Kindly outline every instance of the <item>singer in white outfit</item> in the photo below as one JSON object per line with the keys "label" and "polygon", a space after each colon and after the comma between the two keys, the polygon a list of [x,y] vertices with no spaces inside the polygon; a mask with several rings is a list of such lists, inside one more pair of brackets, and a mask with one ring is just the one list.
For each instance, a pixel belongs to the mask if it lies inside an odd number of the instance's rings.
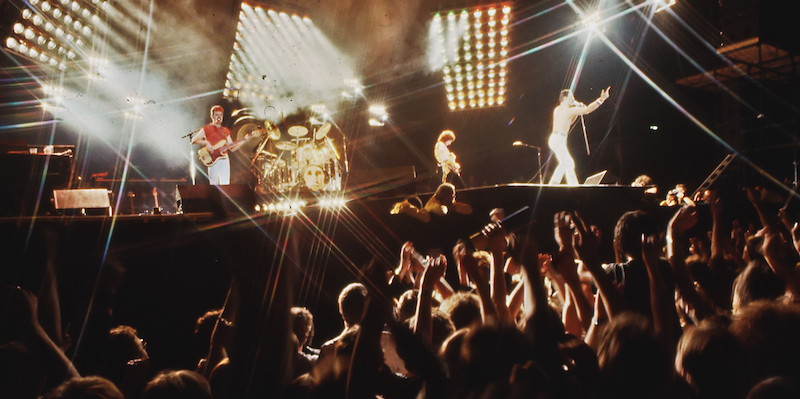
{"label": "singer in white outfit", "polygon": [[560,184],[565,175],[569,185],[577,185],[579,184],[575,171],[575,164],[573,159],[569,153],[567,146],[567,137],[573,123],[577,120],[578,116],[589,114],[599,108],[609,96],[610,86],[601,91],[600,97],[588,105],[575,101],[573,93],[569,90],[562,90],[559,97],[559,105],[554,109],[553,116],[553,129],[548,141],[549,146],[555,155],[558,163],[549,184]]}

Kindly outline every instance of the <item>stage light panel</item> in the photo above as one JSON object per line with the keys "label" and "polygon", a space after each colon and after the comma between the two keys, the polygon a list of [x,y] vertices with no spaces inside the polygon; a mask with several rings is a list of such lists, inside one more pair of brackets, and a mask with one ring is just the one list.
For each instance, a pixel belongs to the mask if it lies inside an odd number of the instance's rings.
{"label": "stage light panel", "polygon": [[[431,47],[430,52],[441,54],[441,57],[431,57],[431,61],[436,60],[441,63],[430,62],[431,69],[441,69],[447,93],[448,106],[451,110],[501,105],[505,102],[499,99],[499,92],[494,90],[488,95],[482,90],[469,94],[465,90],[481,89],[487,84],[484,80],[485,61],[489,63],[487,74],[492,81],[488,83],[489,87],[504,86],[507,75],[505,68],[509,52],[508,27],[510,19],[511,8],[508,4],[480,6],[470,10],[465,9],[434,13],[429,31]],[[501,74],[493,69],[496,64],[503,65]],[[462,101],[477,97],[484,101]],[[441,15],[448,15],[445,20]],[[472,74],[473,69],[478,73]]]}

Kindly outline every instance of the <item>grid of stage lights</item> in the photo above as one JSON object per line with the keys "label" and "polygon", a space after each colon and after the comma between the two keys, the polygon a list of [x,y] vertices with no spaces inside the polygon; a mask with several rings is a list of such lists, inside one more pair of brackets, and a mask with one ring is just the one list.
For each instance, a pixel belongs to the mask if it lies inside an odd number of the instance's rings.
{"label": "grid of stage lights", "polygon": [[258,205],[255,206],[255,212],[271,213],[294,214],[302,210],[306,206],[306,202],[302,200],[288,200],[282,199],[275,202]]}
{"label": "grid of stage lights", "polygon": [[506,85],[509,39],[509,22],[511,15],[511,6],[500,4],[435,14],[431,25],[432,67],[442,70],[449,109],[458,110],[490,107],[503,105],[506,98]]}
{"label": "grid of stage lights", "polygon": [[[270,214],[295,214],[301,211],[309,205],[305,200],[299,199],[287,199],[283,198],[274,202],[255,205],[255,211]],[[320,209],[333,210],[340,210],[345,208],[347,203],[346,199],[339,196],[323,196],[318,198],[315,205]]]}
{"label": "grid of stage lights", "polygon": [[82,2],[70,0],[54,0],[50,1],[28,0],[26,8],[21,9],[21,19],[13,25],[11,34],[6,39],[6,48],[10,51],[44,65],[63,71],[67,69],[69,63],[80,60],[89,52],[97,26],[101,23],[101,17],[97,15],[108,8],[108,1],[95,0]]}
{"label": "grid of stage lights", "polygon": [[[297,109],[305,109],[313,105],[326,104],[330,105],[342,101],[343,94],[348,92],[348,81],[355,81],[354,67],[348,58],[339,52],[308,17],[282,12],[242,2],[234,43],[223,93],[225,97],[238,100],[243,104],[254,109],[279,109],[285,114],[291,114]],[[331,114],[327,109],[323,114]]]}

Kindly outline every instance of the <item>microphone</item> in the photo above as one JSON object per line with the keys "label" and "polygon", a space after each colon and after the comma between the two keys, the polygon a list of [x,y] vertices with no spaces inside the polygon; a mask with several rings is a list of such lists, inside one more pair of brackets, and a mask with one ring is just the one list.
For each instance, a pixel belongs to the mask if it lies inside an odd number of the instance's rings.
{"label": "microphone", "polygon": [[516,141],[511,144],[514,146],[522,146],[532,148],[539,149],[541,148],[534,145],[527,144],[520,141]]}

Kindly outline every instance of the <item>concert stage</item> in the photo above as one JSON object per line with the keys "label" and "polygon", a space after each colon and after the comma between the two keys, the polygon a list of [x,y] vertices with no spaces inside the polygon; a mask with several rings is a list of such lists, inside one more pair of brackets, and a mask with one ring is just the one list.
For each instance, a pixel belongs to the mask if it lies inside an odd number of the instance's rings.
{"label": "concert stage", "polygon": [[[506,221],[506,229],[535,236],[543,250],[554,250],[552,221],[555,211],[576,209],[586,221],[602,228],[604,246],[609,249],[615,221],[624,211],[646,207],[644,189],[621,186],[583,186],[575,187],[512,184],[458,190],[457,200],[471,205],[475,211],[470,215],[451,214],[423,223],[404,215],[389,215],[390,206],[404,197],[345,196],[345,208],[322,208],[315,198],[306,198],[306,207],[293,213],[255,212],[255,208],[278,198],[248,195],[232,187],[218,191],[236,195],[203,197],[214,188],[196,188],[192,199],[183,208],[195,201],[206,208],[202,211],[174,215],[70,216],[0,217],[0,235],[5,238],[0,245],[5,256],[0,283],[24,286],[38,293],[38,282],[48,266],[52,266],[58,277],[63,320],[79,328],[94,292],[113,294],[115,321],[136,326],[149,341],[152,361],[165,363],[155,367],[191,367],[169,363],[174,354],[191,350],[188,343],[195,319],[206,311],[223,305],[233,275],[239,277],[243,307],[262,323],[281,302],[271,295],[278,289],[288,289],[288,302],[308,307],[315,315],[318,340],[323,341],[338,333],[341,323],[337,318],[336,296],[343,286],[357,279],[359,268],[374,258],[386,269],[395,268],[402,242],[412,240],[419,251],[438,250],[448,254],[458,238],[467,237],[489,222],[489,210],[502,206],[508,215],[523,207],[529,208]],[[449,267],[448,278],[456,283],[455,267]],[[604,253],[605,260],[613,260],[613,254]],[[426,202],[432,193],[419,195]],[[242,341],[259,339],[248,335]]]}

